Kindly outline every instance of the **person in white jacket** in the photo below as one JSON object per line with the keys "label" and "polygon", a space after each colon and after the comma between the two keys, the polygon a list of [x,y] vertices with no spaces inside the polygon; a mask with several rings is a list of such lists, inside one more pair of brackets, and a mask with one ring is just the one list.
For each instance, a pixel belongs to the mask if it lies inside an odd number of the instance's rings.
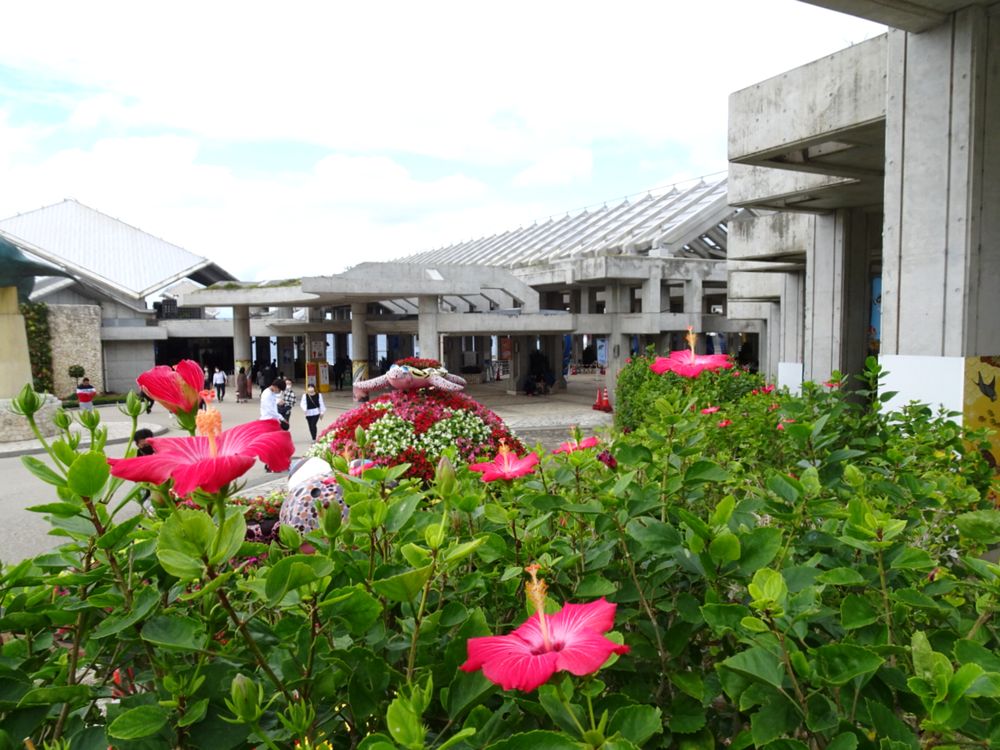
{"label": "person in white jacket", "polygon": [[317,437],[317,424],[320,418],[324,415],[326,408],[321,394],[317,392],[314,386],[309,385],[300,402],[300,406],[304,413],[310,432],[313,442]]}

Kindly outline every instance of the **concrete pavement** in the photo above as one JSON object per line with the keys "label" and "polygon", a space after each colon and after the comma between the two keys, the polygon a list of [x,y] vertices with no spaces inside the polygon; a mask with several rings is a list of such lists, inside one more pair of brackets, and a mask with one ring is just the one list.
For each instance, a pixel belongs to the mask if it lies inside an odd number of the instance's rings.
{"label": "concrete pavement", "polygon": [[[545,396],[530,397],[505,393],[506,381],[468,386],[466,393],[496,412],[527,444],[544,443],[568,438],[568,427],[578,425],[587,432],[610,425],[612,416],[592,409],[597,387],[603,387],[604,377],[590,375],[571,376],[568,389]],[[55,547],[62,540],[49,535],[50,527],[40,514],[27,511],[28,507],[58,500],[54,489],[34,477],[23,465],[20,456],[32,452],[44,461],[48,461],[35,440],[15,444],[0,444],[0,519],[0,561],[11,563]],[[97,407],[109,434],[107,454],[113,457],[123,456],[132,423],[113,405]],[[215,404],[222,415],[224,428],[256,419],[260,413],[257,398],[248,403],[236,404],[234,391],[230,391],[225,401]],[[184,435],[176,427],[170,414],[157,404],[150,414],[140,416],[139,426],[151,429],[158,435]],[[355,406],[349,390],[324,394],[327,411],[318,428],[322,430],[341,414]],[[297,406],[291,419],[291,430],[296,456],[302,455],[312,443],[305,420]],[[244,477],[247,487],[267,488],[282,479],[266,472],[258,461]],[[302,386],[297,384],[295,392],[301,396]]]}

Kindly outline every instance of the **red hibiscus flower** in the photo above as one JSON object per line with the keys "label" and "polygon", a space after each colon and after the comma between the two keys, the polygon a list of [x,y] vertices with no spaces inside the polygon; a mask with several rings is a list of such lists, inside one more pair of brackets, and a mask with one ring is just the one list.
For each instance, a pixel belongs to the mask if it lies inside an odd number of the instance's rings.
{"label": "red hibiscus flower", "polygon": [[534,468],[539,462],[538,456],[534,453],[529,453],[521,459],[501,440],[498,453],[492,462],[477,463],[469,465],[469,470],[483,473],[482,481],[491,482],[499,479],[510,480],[534,472]]}
{"label": "red hibiscus flower", "polygon": [[705,371],[715,371],[734,367],[733,363],[726,354],[699,355],[695,353],[695,346],[697,338],[693,330],[689,325],[686,337],[690,349],[671,351],[668,357],[657,357],[649,367],[655,374],[663,374],[669,371],[681,376],[689,378],[695,378]]}
{"label": "red hibiscus flower", "polygon": [[714,414],[720,410],[720,406],[710,406],[705,408],[701,409],[701,413],[707,415]]}
{"label": "red hibiscus flower", "polygon": [[613,627],[616,605],[602,598],[588,604],[567,604],[555,615],[544,615],[545,583],[534,578],[538,566],[531,566],[527,569],[533,579],[527,585],[528,596],[536,604],[536,612],[523,624],[508,635],[470,638],[467,643],[468,659],[459,668],[469,673],[481,669],[485,677],[505,689],[534,690],[558,671],[567,671],[579,676],[595,673],[613,653],[626,654],[630,647],[614,643],[603,635]]}
{"label": "red hibiscus flower", "polygon": [[561,443],[560,446],[552,451],[554,454],[563,453],[569,453],[594,447],[598,445],[599,441],[597,437],[593,436],[580,440],[574,439]]}
{"label": "red hibiscus flower", "polygon": [[724,419],[717,423],[718,428],[724,428],[728,427],[732,425],[732,421],[728,419]]}
{"label": "red hibiscus flower", "polygon": [[204,374],[200,365],[192,360],[182,360],[173,368],[163,365],[154,367],[138,376],[137,383],[147,395],[172,413],[190,413],[198,409]]}
{"label": "red hibiscus flower", "polygon": [[258,457],[274,471],[283,471],[288,468],[294,448],[290,435],[281,429],[277,420],[257,420],[225,431],[221,431],[221,415],[213,408],[198,414],[197,420],[199,435],[190,437],[151,438],[148,442],[154,450],[153,455],[119,459],[108,459],[112,475],[133,481],[161,484],[170,479],[174,480],[173,491],[182,498],[199,488],[207,493],[216,493],[232,481],[243,475]]}

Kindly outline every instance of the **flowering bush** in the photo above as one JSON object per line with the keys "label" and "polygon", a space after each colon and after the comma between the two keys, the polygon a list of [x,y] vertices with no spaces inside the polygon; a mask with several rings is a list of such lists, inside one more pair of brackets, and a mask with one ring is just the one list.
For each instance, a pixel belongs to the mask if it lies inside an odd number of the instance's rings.
{"label": "flowering bush", "polygon": [[[525,449],[496,414],[462,393],[427,388],[409,391],[391,391],[342,415],[321,434],[308,454],[319,456],[350,454],[357,457],[363,454],[378,466],[395,466],[405,463],[410,464],[404,476],[428,481],[433,477],[435,465],[445,450],[453,446],[462,461],[469,462],[497,452],[502,441],[521,453]],[[358,428],[365,430],[366,441],[364,446],[357,445]]]}
{"label": "flowering bush", "polygon": [[[219,748],[347,747],[362,750],[592,750],[755,748],[770,750],[888,750],[996,747],[1000,740],[1000,567],[981,556],[1000,541],[1000,515],[990,495],[996,479],[978,451],[981,437],[920,406],[892,414],[881,412],[875,363],[860,390],[807,386],[800,397],[756,387],[730,402],[679,381],[650,402],[648,415],[631,431],[600,442],[576,434],[570,450],[532,459],[532,472],[487,484],[460,462],[440,461],[430,483],[406,479],[403,466],[375,466],[352,478],[338,456],[346,515],[333,505],[304,536],[285,526],[270,545],[245,542],[245,514],[219,502],[204,510],[167,504],[149,512],[121,513],[144,489],[109,477],[98,413],[78,416],[96,448],[81,451],[65,415],[46,461],[25,456],[26,465],[59,494],[38,507],[66,543],[31,560],[0,565],[0,747],[97,748]],[[16,406],[32,420],[38,397],[28,388]],[[125,407],[134,420],[143,409],[134,396]]]}

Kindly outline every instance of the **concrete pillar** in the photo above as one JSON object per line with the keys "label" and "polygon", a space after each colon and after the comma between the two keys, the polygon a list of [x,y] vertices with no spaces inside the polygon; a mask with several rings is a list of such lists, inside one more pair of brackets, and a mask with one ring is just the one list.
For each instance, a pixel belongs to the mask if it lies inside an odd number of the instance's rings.
{"label": "concrete pillar", "polygon": [[437,318],[439,310],[438,298],[434,296],[420,296],[418,302],[419,306],[418,317],[418,338],[421,357],[440,360],[441,356]]}
{"label": "concrete pillar", "polygon": [[24,319],[19,310],[17,288],[13,286],[0,288],[0,343],[3,347],[4,354],[0,359],[0,398],[14,398],[25,385],[33,382]]}
{"label": "concrete pillar", "polygon": [[[834,370],[849,374],[859,373],[863,368],[867,350],[867,335],[870,306],[869,249],[867,245],[866,214],[860,209],[840,209],[834,213],[815,217],[814,242],[807,248],[805,308],[805,341],[809,343],[802,360],[804,379],[819,382],[827,381]],[[789,348],[787,342],[782,342],[783,356]],[[795,328],[784,331],[787,336],[793,335]],[[786,300],[787,312],[792,313],[792,307]]]}
{"label": "concrete pillar", "polygon": [[249,307],[245,305],[233,306],[233,338],[234,372],[238,372],[239,368],[244,367],[249,374],[252,364]]}
{"label": "concrete pillar", "polygon": [[647,280],[643,281],[642,286],[641,301],[642,313],[647,314],[657,314],[661,312],[662,274],[662,269],[656,268],[651,270],[652,276]]}
{"label": "concrete pillar", "polygon": [[535,337],[531,336],[520,335],[511,337],[512,341],[512,353],[510,367],[510,376],[507,382],[507,394],[515,394],[523,391],[523,384],[529,371],[530,354],[535,348]]}
{"label": "concrete pillar", "polygon": [[1000,327],[997,303],[1000,294],[1000,140],[1000,76],[996,75],[1000,45],[1000,25],[995,14],[976,4],[951,14],[944,24],[918,34],[890,30],[889,44],[881,347],[881,354],[962,357],[1000,354]]}
{"label": "concrete pillar", "polygon": [[351,362],[352,382],[368,379],[369,375],[368,364],[369,352],[368,348],[367,315],[367,305],[363,303],[352,303],[351,308]]}
{"label": "concrete pillar", "polygon": [[683,312],[701,315],[704,311],[703,292],[703,280],[699,277],[689,279],[685,279],[683,283],[683,293],[684,297],[683,306]]}
{"label": "concrete pillar", "polygon": [[621,324],[623,314],[628,313],[631,307],[631,288],[627,286],[618,284],[612,284],[605,287],[605,312],[609,314],[611,322],[611,332],[608,338],[608,364],[605,376],[605,384],[608,389],[610,401],[614,402],[614,395],[618,374],[625,365],[625,361],[630,357],[628,337],[622,333]]}

